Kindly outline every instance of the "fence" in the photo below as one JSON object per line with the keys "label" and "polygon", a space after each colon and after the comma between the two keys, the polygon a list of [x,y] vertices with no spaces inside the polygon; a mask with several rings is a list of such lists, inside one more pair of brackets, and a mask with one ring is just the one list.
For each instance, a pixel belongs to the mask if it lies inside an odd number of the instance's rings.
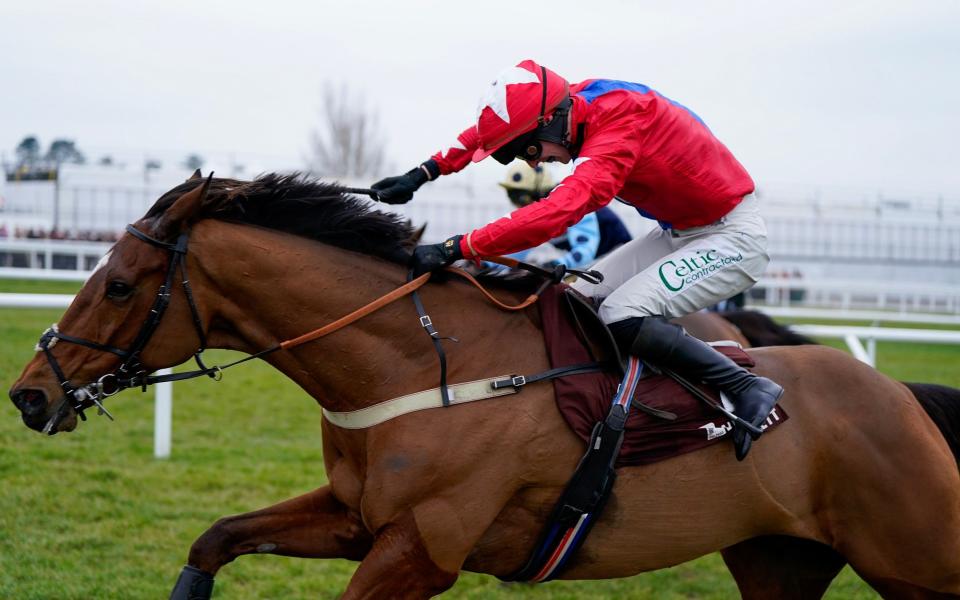
{"label": "fence", "polygon": [[[855,310],[895,311],[878,318],[886,321],[891,314],[906,315],[922,311],[937,313],[960,315],[960,285],[918,285],[910,282],[896,281],[873,282],[869,281],[840,281],[825,279],[788,279],[765,276],[749,292],[757,308],[802,306],[806,308],[828,308],[842,311]],[[0,267],[0,279],[25,279],[67,281],[84,281],[91,271],[58,269],[33,269],[9,267]],[[17,248],[32,248],[26,252],[42,254],[68,251],[69,246],[43,239],[35,244],[16,243]],[[82,245],[76,249],[76,256],[82,256],[85,263],[95,262],[100,257],[92,251],[107,252],[110,244]],[[0,242],[0,254],[9,247]]]}
{"label": "fence", "polygon": [[926,285],[893,280],[887,281],[860,281],[817,279],[788,279],[765,277],[760,280],[750,292],[752,298],[760,300],[767,306],[788,306],[797,305],[838,309],[843,311],[855,309],[889,310],[904,313],[925,311],[960,315],[960,285]]}
{"label": "fence", "polygon": [[108,252],[112,244],[108,242],[95,242],[68,240],[38,239],[0,239],[0,268],[16,268],[59,271],[89,271],[94,267],[102,256]]}
{"label": "fence", "polygon": [[[844,340],[854,357],[871,366],[876,366],[876,341],[913,342],[947,344],[960,344],[960,331],[950,331],[872,327],[817,325],[792,325],[791,329],[799,333],[812,337],[840,338]],[[860,339],[864,339],[868,342],[865,348]]]}

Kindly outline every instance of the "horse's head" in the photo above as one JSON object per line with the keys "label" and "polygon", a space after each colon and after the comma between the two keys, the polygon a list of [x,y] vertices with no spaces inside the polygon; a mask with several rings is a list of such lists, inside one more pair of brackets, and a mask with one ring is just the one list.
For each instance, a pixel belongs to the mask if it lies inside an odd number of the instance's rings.
{"label": "horse's head", "polygon": [[181,363],[204,345],[204,328],[197,305],[189,292],[185,268],[189,226],[204,200],[211,181],[200,178],[198,170],[160,216],[148,215],[125,234],[101,261],[59,322],[43,333],[36,347],[37,352],[9,393],[25,424],[33,429],[51,434],[75,429],[78,416],[85,419],[84,410],[94,406],[102,410],[102,399],[127,387],[142,385],[144,376],[156,369]]}

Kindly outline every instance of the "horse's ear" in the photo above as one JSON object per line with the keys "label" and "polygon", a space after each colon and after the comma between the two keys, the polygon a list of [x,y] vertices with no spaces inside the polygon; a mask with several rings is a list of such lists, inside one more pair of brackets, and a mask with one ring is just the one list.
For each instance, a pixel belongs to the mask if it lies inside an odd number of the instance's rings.
{"label": "horse's ear", "polygon": [[[426,222],[418,228],[410,230],[412,235],[402,242],[402,246],[407,249],[412,251],[419,243],[427,226]],[[407,227],[412,227],[412,220],[407,218],[406,223]]]}
{"label": "horse's ear", "polygon": [[199,168],[195,170],[195,171],[190,178],[189,178],[185,181],[189,181],[202,178],[201,170]]}
{"label": "horse's ear", "polygon": [[414,230],[409,240],[414,244],[419,244],[422,238],[427,227],[427,223],[423,223],[422,225]]}
{"label": "horse's ear", "polygon": [[[212,171],[206,180],[192,190],[183,194],[164,212],[155,229],[155,234],[158,239],[165,240],[171,239],[189,227],[198,215],[208,193],[213,177]],[[192,176],[191,180],[197,178]]]}

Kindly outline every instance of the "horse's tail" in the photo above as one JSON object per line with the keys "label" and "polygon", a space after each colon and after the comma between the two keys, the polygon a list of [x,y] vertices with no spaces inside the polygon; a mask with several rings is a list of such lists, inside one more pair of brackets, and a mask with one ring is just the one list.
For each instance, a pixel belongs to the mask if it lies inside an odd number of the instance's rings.
{"label": "horse's tail", "polygon": [[960,467],[960,389],[935,384],[911,383],[904,382],[927,413],[938,427],[951,449],[958,464]]}
{"label": "horse's tail", "polygon": [[813,340],[792,330],[788,327],[780,324],[762,312],[751,310],[722,312],[718,314],[739,328],[752,347],[759,347],[789,345],[814,345],[818,343]]}

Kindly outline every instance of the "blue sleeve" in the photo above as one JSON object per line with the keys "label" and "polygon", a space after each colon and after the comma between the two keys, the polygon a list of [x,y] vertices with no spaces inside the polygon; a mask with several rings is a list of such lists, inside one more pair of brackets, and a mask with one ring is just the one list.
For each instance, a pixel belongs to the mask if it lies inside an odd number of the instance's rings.
{"label": "blue sleeve", "polygon": [[598,219],[595,213],[589,213],[580,221],[567,230],[567,237],[571,250],[558,261],[569,268],[576,268],[592,262],[596,257],[600,241],[600,232]]}

